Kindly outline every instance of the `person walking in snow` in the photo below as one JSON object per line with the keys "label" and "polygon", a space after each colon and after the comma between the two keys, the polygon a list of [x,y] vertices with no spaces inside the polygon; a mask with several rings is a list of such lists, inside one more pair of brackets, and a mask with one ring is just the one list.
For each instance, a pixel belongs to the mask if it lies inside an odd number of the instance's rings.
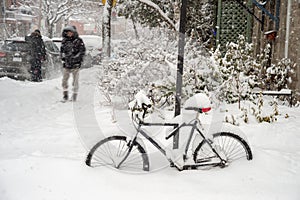
{"label": "person walking in snow", "polygon": [[63,64],[63,77],[62,81],[63,95],[63,101],[67,101],[69,99],[68,88],[68,81],[71,74],[72,74],[73,78],[72,87],[73,85],[73,91],[72,98],[69,100],[76,101],[77,99],[78,92],[79,86],[79,73],[81,65],[82,64],[85,53],[85,46],[83,41],[79,36],[75,26],[68,26],[63,29],[62,36],[63,38],[61,47],[60,51]]}
{"label": "person walking in snow", "polygon": [[42,72],[41,68],[42,62],[43,61],[46,59],[46,51],[44,42],[43,42],[41,34],[39,30],[38,29],[36,30],[29,35],[31,36],[25,36],[25,40],[30,44],[30,54],[31,58],[30,59],[31,67],[30,71],[31,75],[31,80],[35,82],[41,82],[42,80]]}

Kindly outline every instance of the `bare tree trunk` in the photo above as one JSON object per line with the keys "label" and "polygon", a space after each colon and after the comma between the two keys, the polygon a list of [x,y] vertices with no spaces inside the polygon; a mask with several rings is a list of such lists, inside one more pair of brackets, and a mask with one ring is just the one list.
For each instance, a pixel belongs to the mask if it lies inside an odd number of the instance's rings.
{"label": "bare tree trunk", "polygon": [[51,32],[50,23],[48,19],[46,19],[45,22],[45,32],[47,35],[45,36],[49,37],[51,34]]}
{"label": "bare tree trunk", "polygon": [[39,0],[39,5],[38,20],[38,28],[40,31],[41,27],[42,13],[42,0]]}
{"label": "bare tree trunk", "polygon": [[53,24],[51,24],[50,23],[49,28],[48,34],[49,33],[48,37],[52,38],[53,36]]}
{"label": "bare tree trunk", "polygon": [[139,39],[139,37],[137,29],[136,24],[134,19],[132,19],[133,26],[136,38],[137,39]]}

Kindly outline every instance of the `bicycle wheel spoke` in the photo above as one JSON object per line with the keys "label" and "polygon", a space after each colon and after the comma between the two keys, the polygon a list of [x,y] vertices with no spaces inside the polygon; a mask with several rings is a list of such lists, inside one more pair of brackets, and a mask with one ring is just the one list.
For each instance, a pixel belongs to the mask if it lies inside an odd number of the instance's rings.
{"label": "bicycle wheel spoke", "polygon": [[[113,162],[111,163],[115,163],[114,158],[113,160],[114,155],[113,157],[111,150],[109,146],[109,144],[104,144],[103,147],[102,147],[95,153],[97,153],[96,157],[97,156],[101,158],[100,159],[102,158],[104,161],[104,158],[108,158]],[[98,155],[98,154],[100,154],[102,155]]]}
{"label": "bicycle wheel spoke", "polygon": [[[232,140],[232,145],[230,149],[231,150],[226,151],[226,158],[227,156],[228,160],[234,161],[232,160],[238,160],[240,158],[246,157],[246,154],[245,154],[243,149],[241,145],[236,141],[233,141],[233,138]],[[234,143],[234,146],[233,144]]]}
{"label": "bicycle wheel spoke", "polygon": [[120,157],[125,155],[122,155],[123,152],[123,154],[127,151],[124,151],[125,146],[126,148],[126,144],[124,141],[123,144],[120,140],[119,144],[117,156]]}
{"label": "bicycle wheel spoke", "polygon": [[240,146],[239,148],[235,150],[235,151],[228,155],[228,160],[232,161],[240,159],[245,157],[245,154],[242,153],[243,150]]}
{"label": "bicycle wheel spoke", "polygon": [[[214,140],[213,147],[219,155],[218,157],[216,153],[215,153],[205,139],[198,146],[195,150],[194,155],[194,160],[195,162],[200,161],[198,162],[205,161],[211,159],[213,163],[213,158],[219,157],[219,156],[223,159],[218,159],[220,163],[224,160],[228,163],[241,159],[245,159],[250,160],[252,159],[252,153],[249,146],[248,145],[245,141],[238,136],[231,133],[224,132],[220,133],[214,134]],[[216,161],[215,159],[214,162]]]}
{"label": "bicycle wheel spoke", "polygon": [[126,171],[131,171],[148,170],[149,163],[147,155],[145,154],[145,150],[136,142],[132,144],[128,145],[128,142],[126,141],[126,137],[122,136],[111,136],[99,142],[92,148],[87,157],[86,162],[88,166],[96,167],[105,166],[111,166],[111,167]]}

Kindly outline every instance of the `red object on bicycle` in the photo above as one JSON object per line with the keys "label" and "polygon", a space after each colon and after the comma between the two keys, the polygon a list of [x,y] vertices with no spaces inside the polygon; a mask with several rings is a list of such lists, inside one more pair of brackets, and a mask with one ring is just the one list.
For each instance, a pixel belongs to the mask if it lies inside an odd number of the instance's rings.
{"label": "red object on bicycle", "polygon": [[202,109],[202,113],[203,111],[204,113],[210,111],[211,109],[211,107],[206,107],[208,108],[200,108]]}

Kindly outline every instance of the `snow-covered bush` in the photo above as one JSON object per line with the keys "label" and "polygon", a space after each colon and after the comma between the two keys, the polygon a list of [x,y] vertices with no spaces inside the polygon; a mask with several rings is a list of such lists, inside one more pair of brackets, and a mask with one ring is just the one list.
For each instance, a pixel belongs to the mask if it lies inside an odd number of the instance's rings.
{"label": "snow-covered bush", "polygon": [[[100,90],[107,98],[110,103],[114,100],[122,100],[124,105],[132,99],[134,93],[142,89],[148,92],[155,104],[159,106],[174,106],[174,100],[176,84],[177,60],[177,38],[175,34],[164,29],[152,29],[139,34],[144,36],[137,38],[128,38],[125,45],[114,48],[114,58],[103,63],[102,69],[99,75],[99,86]],[[183,78],[183,90],[182,95],[183,101],[193,95],[202,91],[213,90],[217,88],[219,84],[216,77],[217,67],[205,50],[191,41],[187,39],[184,71]],[[116,96],[121,97],[116,99]]]}
{"label": "snow-covered bush", "polygon": [[214,57],[219,67],[219,71],[223,82],[219,89],[219,95],[220,99],[224,100],[229,103],[239,102],[246,99],[249,100],[253,100],[252,88],[258,85],[259,64],[257,64],[256,59],[252,57],[253,48],[252,44],[247,43],[244,36],[240,36],[237,44],[232,42],[227,45],[227,51],[223,57],[218,48],[214,53]]}
{"label": "snow-covered bush", "polygon": [[[264,97],[264,96],[260,94],[256,100],[257,101],[244,101],[240,109],[234,108],[229,109],[231,110],[226,110],[226,114],[223,121],[227,123],[229,123],[238,126],[242,123],[248,123],[255,122],[255,121],[259,123],[265,122],[269,123],[276,122],[278,118],[283,115],[282,114],[278,107],[278,103],[276,99],[268,99]],[[286,113],[285,118],[289,117]]]}
{"label": "snow-covered bush", "polygon": [[104,61],[99,74],[99,89],[110,103],[116,102],[126,104],[132,100],[134,94],[141,89],[148,91],[156,81],[159,82],[167,79],[171,74],[171,70],[167,63],[167,59],[175,59],[174,55],[175,42],[169,37],[173,37],[166,31],[157,30],[144,30],[143,36],[138,39],[129,35],[123,36],[127,39],[122,42],[122,45],[115,46],[113,50],[113,59]]}
{"label": "snow-covered bush", "polygon": [[277,116],[279,115],[278,104],[277,102],[273,100],[274,101],[269,102],[269,105],[266,105],[264,106],[265,103],[262,95],[259,95],[259,97],[257,103],[253,106],[251,107],[252,111],[252,115],[256,118],[257,122],[261,123],[262,122],[267,122],[269,123],[277,121],[276,115]]}
{"label": "snow-covered bush", "polygon": [[266,81],[265,79],[268,88],[266,89],[274,90],[278,90],[285,89],[289,88],[289,84],[293,83],[292,82],[292,77],[294,73],[295,64],[292,63],[290,59],[286,58],[282,58],[277,64],[277,65],[272,64],[266,71]]}
{"label": "snow-covered bush", "polygon": [[[221,82],[220,75],[218,67],[212,58],[210,53],[197,42],[190,38],[186,41],[185,52],[185,64],[183,69],[182,86],[182,102],[197,93],[206,93],[217,90]],[[157,96],[162,97],[163,102],[157,102],[158,105],[165,105],[169,106],[174,104],[175,93],[176,87],[176,78],[175,73],[173,73],[171,77],[167,77],[161,81],[157,82],[153,84],[152,90]],[[173,64],[168,64],[174,67],[172,67],[173,72],[175,72],[177,67],[175,63],[177,63],[177,60],[173,60]]]}
{"label": "snow-covered bush", "polygon": [[[269,43],[267,43],[261,54],[257,55],[258,62],[260,63],[261,69],[260,73],[264,73],[265,73],[265,69],[268,67],[270,58],[271,46]],[[261,75],[263,74],[259,74]]]}
{"label": "snow-covered bush", "polygon": [[293,77],[295,73],[294,71],[296,66],[296,64],[292,62],[289,58],[285,58],[281,59],[278,63],[274,64],[270,63],[270,58],[271,46],[268,42],[265,47],[262,53],[263,54],[258,55],[258,61],[260,64],[261,68],[259,76],[261,82],[260,85],[261,88],[267,90],[274,90],[278,91],[282,89],[288,89],[291,83],[292,83]]}
{"label": "snow-covered bush", "polygon": [[[99,74],[99,87],[109,103],[117,103],[126,106],[133,98],[137,91],[144,90],[157,107],[165,107],[173,109],[175,105],[176,82],[177,70],[177,38],[175,34],[164,29],[144,29],[138,34],[142,37],[137,38],[125,35],[126,40],[113,48],[113,58],[109,60],[104,61]],[[261,70],[267,61],[266,57],[257,59],[252,55],[252,45],[246,42],[244,37],[241,36],[237,44],[233,43],[227,45],[228,50],[224,56],[217,48],[213,53],[204,50],[199,44],[189,37],[186,41],[184,67],[182,86],[182,102],[197,93],[212,93],[222,101],[230,103],[240,102],[246,100],[252,102],[252,107],[247,108],[239,105],[240,113],[235,115],[228,114],[225,121],[238,125],[241,120],[248,124],[250,116],[254,116],[259,122],[266,121],[275,121],[278,110],[274,104],[274,111],[262,112],[264,106],[262,97],[257,100],[257,96],[252,92],[252,88],[259,86],[259,79]],[[286,66],[283,61],[281,65]],[[257,60],[261,60],[259,64]]]}

